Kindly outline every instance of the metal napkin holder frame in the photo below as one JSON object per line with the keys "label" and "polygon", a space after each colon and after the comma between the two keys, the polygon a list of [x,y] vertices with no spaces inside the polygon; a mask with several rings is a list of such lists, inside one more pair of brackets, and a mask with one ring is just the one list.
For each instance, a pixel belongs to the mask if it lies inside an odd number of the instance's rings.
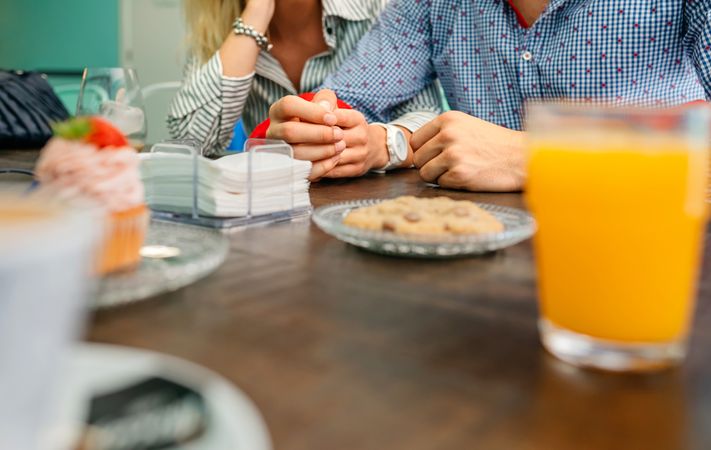
{"label": "metal napkin holder frame", "polygon": [[158,210],[151,207],[152,218],[156,220],[186,224],[224,230],[236,229],[259,225],[265,225],[290,221],[310,216],[312,210],[312,206],[295,207],[294,194],[293,169],[290,174],[291,198],[291,207],[287,210],[264,214],[253,214],[252,209],[255,190],[254,181],[255,177],[254,172],[255,166],[254,155],[258,153],[269,153],[286,155],[293,161],[293,148],[284,141],[261,139],[248,139],[245,144],[244,151],[248,156],[247,183],[247,215],[238,217],[215,217],[201,214],[199,208],[199,177],[201,152],[199,143],[191,140],[169,140],[161,142],[152,146],[150,153],[166,153],[189,154],[193,159],[192,182],[192,204],[190,213],[182,213]]}

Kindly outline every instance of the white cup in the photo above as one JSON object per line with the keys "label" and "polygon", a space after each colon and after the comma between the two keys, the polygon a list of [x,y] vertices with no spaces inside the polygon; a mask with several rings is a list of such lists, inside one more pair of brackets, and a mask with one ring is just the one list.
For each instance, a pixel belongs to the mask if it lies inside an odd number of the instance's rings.
{"label": "white cup", "polygon": [[66,448],[66,444],[51,437],[61,425],[53,421],[51,410],[56,387],[61,380],[62,362],[72,344],[81,334],[92,284],[92,267],[102,228],[102,217],[90,209],[69,207],[33,200],[0,197],[0,449],[39,450]]}

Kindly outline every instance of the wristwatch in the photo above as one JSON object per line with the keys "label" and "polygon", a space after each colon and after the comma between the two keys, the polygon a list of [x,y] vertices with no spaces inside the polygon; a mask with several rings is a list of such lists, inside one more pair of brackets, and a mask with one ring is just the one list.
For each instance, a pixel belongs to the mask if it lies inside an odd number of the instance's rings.
{"label": "wristwatch", "polygon": [[398,127],[393,125],[380,123],[373,123],[386,129],[386,145],[389,156],[389,161],[384,167],[374,170],[377,172],[382,172],[399,167],[407,160],[408,154],[408,143],[404,132]]}
{"label": "wristwatch", "polygon": [[238,17],[233,24],[233,30],[236,35],[243,35],[248,36],[254,39],[259,47],[266,52],[270,52],[273,46],[267,37],[263,34],[259,32],[253,27],[244,23],[240,16]]}

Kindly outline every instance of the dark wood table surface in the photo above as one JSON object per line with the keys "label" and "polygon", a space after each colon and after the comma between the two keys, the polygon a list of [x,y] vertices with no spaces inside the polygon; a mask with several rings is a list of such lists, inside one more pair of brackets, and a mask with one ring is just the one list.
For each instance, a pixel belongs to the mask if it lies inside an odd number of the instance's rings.
{"label": "dark wood table surface", "polygon": [[[616,375],[582,371],[558,362],[540,347],[537,332],[536,277],[530,241],[482,258],[429,261],[384,257],[362,251],[327,236],[307,221],[239,231],[230,235],[231,251],[225,264],[212,275],[187,288],[138,304],[95,314],[88,330],[88,340],[151,349],[192,360],[221,374],[243,389],[262,411],[278,450],[364,449],[643,450],[711,449],[711,246],[708,242],[690,355],[683,367],[654,375]],[[523,208],[521,194],[480,195],[433,189],[421,182],[415,172],[407,172],[315,185],[311,192],[315,206],[341,200],[369,197],[392,197],[405,194],[428,196],[443,195]],[[9,161],[32,166],[26,152],[0,155],[0,167]]]}

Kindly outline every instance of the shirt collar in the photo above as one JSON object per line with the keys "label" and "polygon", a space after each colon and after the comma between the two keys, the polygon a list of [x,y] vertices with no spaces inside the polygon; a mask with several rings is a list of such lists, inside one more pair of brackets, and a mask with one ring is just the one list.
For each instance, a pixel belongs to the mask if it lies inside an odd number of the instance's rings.
{"label": "shirt collar", "polygon": [[549,4],[544,13],[554,11],[561,8],[564,4],[569,2],[571,0],[550,0]]}
{"label": "shirt collar", "polygon": [[[536,21],[538,21],[542,18],[547,15],[551,12],[561,8],[563,4],[570,0],[550,0],[548,5],[541,14]],[[529,24],[521,13],[519,9],[513,4],[512,0],[507,0],[508,3],[513,10],[516,14],[519,23],[522,27],[527,28],[532,27],[533,23]]]}
{"label": "shirt collar", "polygon": [[296,88],[292,83],[278,61],[269,53],[263,50],[262,50],[257,60],[255,68],[255,72],[262,77],[276,83],[286,89],[290,94],[295,95],[297,94]]}
{"label": "shirt collar", "polygon": [[[383,0],[374,1],[354,0],[322,0],[323,32],[326,43],[331,50],[335,49],[337,44],[337,36],[336,29],[339,18],[348,21],[376,20],[380,8],[384,4]],[[254,71],[259,75],[276,83],[288,90],[291,94],[296,94],[295,88],[277,60],[269,52],[261,51]]]}
{"label": "shirt collar", "polygon": [[373,20],[373,15],[372,13],[362,0],[322,0],[323,12],[324,17],[333,16],[339,17],[350,21]]}

